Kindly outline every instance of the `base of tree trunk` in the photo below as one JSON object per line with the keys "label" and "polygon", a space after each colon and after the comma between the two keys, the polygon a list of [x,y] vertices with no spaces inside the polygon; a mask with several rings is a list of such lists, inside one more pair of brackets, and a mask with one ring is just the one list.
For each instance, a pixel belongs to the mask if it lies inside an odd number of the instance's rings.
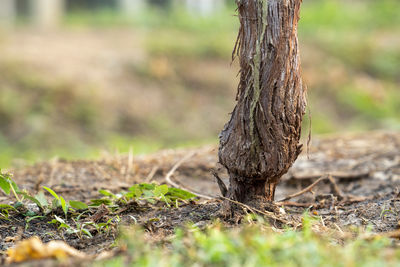
{"label": "base of tree trunk", "polygon": [[[275,205],[273,204],[276,185],[277,185],[277,182],[267,182],[267,180],[256,180],[243,178],[241,179],[236,176],[231,174],[230,177],[230,185],[226,197],[230,199],[244,204],[256,209],[261,210],[275,211],[276,209]],[[223,205],[222,210],[222,214],[226,217],[231,217],[237,212],[235,212],[237,205],[233,202],[226,200]]]}
{"label": "base of tree trunk", "polygon": [[[274,199],[275,190],[277,182],[273,183],[269,183],[264,180],[259,180],[253,181],[250,179],[239,179],[230,177],[230,185],[226,197],[230,199],[244,204],[248,206],[257,210],[274,212],[278,212],[277,206],[273,203]],[[244,213],[243,212],[243,207],[231,201],[227,200],[223,203],[221,211],[221,215],[226,218],[232,218]],[[252,181],[252,183],[244,182],[245,181]]]}
{"label": "base of tree trunk", "polygon": [[270,183],[265,180],[241,179],[239,179],[233,175],[230,175],[230,184],[227,196],[228,198],[247,204],[252,201],[258,199],[256,200],[261,200],[271,202],[275,199],[274,198],[275,190],[277,183]]}

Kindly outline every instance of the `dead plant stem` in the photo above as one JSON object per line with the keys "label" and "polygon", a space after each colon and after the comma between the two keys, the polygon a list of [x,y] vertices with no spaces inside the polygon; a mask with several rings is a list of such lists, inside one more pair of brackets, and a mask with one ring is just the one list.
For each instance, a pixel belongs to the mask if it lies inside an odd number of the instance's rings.
{"label": "dead plant stem", "polygon": [[212,199],[215,197],[213,197],[195,192],[178,184],[174,181],[172,180],[172,176],[174,173],[179,167],[184,162],[192,157],[198,153],[194,152],[191,152],[193,153],[188,154],[176,163],[167,174],[165,177],[166,182],[170,185],[177,188],[187,191],[199,197],[206,199]]}

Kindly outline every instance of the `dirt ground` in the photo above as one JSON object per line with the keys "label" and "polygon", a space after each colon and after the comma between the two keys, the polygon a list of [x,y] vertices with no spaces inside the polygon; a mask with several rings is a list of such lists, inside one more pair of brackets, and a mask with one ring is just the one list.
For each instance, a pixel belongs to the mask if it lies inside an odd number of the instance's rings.
{"label": "dirt ground", "polygon": [[[360,134],[330,136],[322,138],[314,138],[308,154],[304,151],[288,174],[284,176],[277,190],[276,199],[278,208],[272,211],[269,222],[279,229],[285,224],[298,225],[305,210],[309,209],[313,215],[319,216],[324,226],[344,231],[351,226],[364,227],[371,226],[374,232],[389,232],[397,230],[399,226],[400,202],[400,132],[372,132]],[[86,202],[99,196],[98,190],[105,189],[117,193],[139,182],[151,182],[166,183],[165,178],[173,167],[177,167],[170,179],[177,184],[181,187],[211,197],[188,203],[178,208],[153,207],[145,204],[131,205],[119,213],[122,225],[140,224],[156,239],[165,237],[173,233],[173,229],[191,221],[201,228],[220,216],[221,199],[218,187],[210,170],[215,169],[223,180],[228,183],[227,175],[217,162],[217,148],[210,146],[196,149],[169,150],[150,155],[135,157],[131,155],[109,155],[98,161],[66,161],[62,159],[56,159],[29,167],[13,170],[14,180],[23,188],[34,194],[43,186],[48,186],[68,200],[78,200]],[[93,238],[79,238],[75,235],[64,235],[55,226],[39,219],[31,221],[27,229],[24,217],[15,217],[9,221],[0,219],[0,256],[4,259],[6,250],[14,245],[16,241],[36,235],[46,241],[61,239],[76,248],[91,254],[96,254],[109,249],[117,235],[117,229],[103,234],[94,234]],[[288,197],[311,185],[311,189],[296,197]],[[234,227],[240,220],[224,220],[229,227]],[[8,203],[12,200],[0,194],[0,203]]]}

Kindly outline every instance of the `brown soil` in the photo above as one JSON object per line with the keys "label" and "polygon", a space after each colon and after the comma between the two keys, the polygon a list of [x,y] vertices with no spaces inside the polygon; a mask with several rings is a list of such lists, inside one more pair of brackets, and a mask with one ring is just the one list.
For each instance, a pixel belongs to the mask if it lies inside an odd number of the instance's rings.
{"label": "brown soil", "polygon": [[[314,140],[309,155],[303,153],[278,187],[276,197],[277,202],[309,186],[319,178],[328,174],[332,175],[333,180],[326,179],[320,182],[308,192],[279,204],[284,209],[262,210],[274,225],[281,228],[283,224],[299,225],[303,213],[308,209],[315,215],[319,216],[325,226],[345,231],[349,226],[365,227],[370,224],[375,232],[388,232],[396,230],[398,226],[400,209],[400,133],[374,133],[334,136]],[[188,203],[178,208],[143,205],[132,205],[119,214],[123,226],[136,223],[144,226],[155,239],[170,235],[176,227],[183,226],[188,222],[193,222],[201,228],[220,216],[219,210],[222,202],[217,184],[209,170],[215,168],[223,181],[227,184],[227,176],[217,163],[217,149],[213,147],[204,147],[199,149],[162,151],[156,154],[138,157],[126,156],[108,156],[98,161],[75,161],[71,162],[60,159],[13,171],[15,181],[30,192],[34,193],[43,186],[49,186],[68,200],[88,201],[99,196],[98,189],[107,189],[115,193],[126,189],[135,183],[154,181],[164,184],[166,175],[177,162],[191,153],[196,153],[180,165],[172,176],[173,181],[185,188],[216,198],[209,200],[203,199],[195,203]],[[117,234],[115,229],[106,234],[94,234],[93,238],[79,238],[75,235],[63,235],[54,225],[46,223],[49,219],[31,221],[27,230],[24,218],[18,216],[8,221],[0,219],[0,250],[4,257],[4,252],[18,240],[37,235],[45,241],[63,239],[72,246],[91,254],[96,254],[109,249]],[[224,219],[228,226],[234,227],[240,221],[240,216],[232,219]],[[2,195],[0,199],[0,203],[6,203],[13,200]]]}

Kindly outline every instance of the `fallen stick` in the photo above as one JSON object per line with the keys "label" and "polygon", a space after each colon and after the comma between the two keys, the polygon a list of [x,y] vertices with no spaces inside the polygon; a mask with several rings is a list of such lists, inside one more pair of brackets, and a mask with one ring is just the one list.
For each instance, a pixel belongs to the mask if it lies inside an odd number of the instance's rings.
{"label": "fallen stick", "polygon": [[316,206],[316,203],[302,203],[287,201],[283,201],[285,202],[276,202],[275,204],[279,206],[286,206],[301,207],[308,208],[312,206]]}
{"label": "fallen stick", "polygon": [[326,174],[325,176],[321,177],[312,184],[304,189],[294,194],[290,195],[279,201],[277,202],[284,202],[293,198],[301,195],[310,191],[319,183],[324,180],[328,179],[328,177]]}
{"label": "fallen stick", "polygon": [[170,185],[176,188],[178,188],[189,192],[199,197],[207,199],[211,199],[215,198],[207,195],[205,195],[201,194],[188,189],[178,184],[174,181],[172,180],[172,176],[177,169],[178,169],[180,165],[190,158],[194,156],[196,153],[197,152],[192,152],[184,157],[175,164],[167,174],[165,177],[166,182]]}
{"label": "fallen stick", "polygon": [[339,203],[339,204],[348,205],[359,202],[361,202],[374,199],[376,197],[374,196],[367,196],[369,197],[360,196],[348,195],[350,196],[346,196],[346,198],[340,202]]}
{"label": "fallen stick", "polygon": [[341,199],[338,200],[345,199],[345,197],[343,193],[337,184],[335,180],[332,175],[328,174],[328,178],[332,186],[332,188],[334,192],[335,195]]}

